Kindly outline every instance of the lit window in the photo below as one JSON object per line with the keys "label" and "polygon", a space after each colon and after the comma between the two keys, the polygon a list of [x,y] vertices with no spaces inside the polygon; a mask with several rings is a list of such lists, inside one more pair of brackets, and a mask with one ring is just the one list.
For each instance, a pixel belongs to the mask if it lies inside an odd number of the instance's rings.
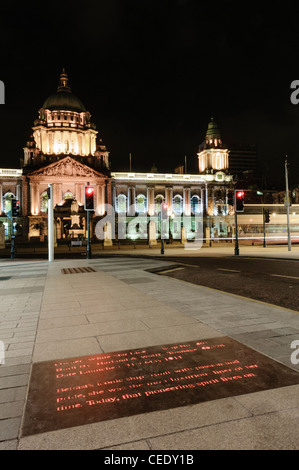
{"label": "lit window", "polygon": [[46,191],[42,193],[41,198],[41,212],[47,212],[48,206],[48,196]]}
{"label": "lit window", "polygon": [[11,212],[12,205],[11,200],[11,199],[15,197],[13,193],[6,193],[3,199],[4,199],[4,210],[5,214],[7,214]]}
{"label": "lit window", "polygon": [[200,201],[199,196],[195,195],[191,197],[191,211],[194,213],[199,213],[200,211]]}
{"label": "lit window", "polygon": [[180,195],[176,195],[173,199],[173,212],[176,214],[181,214],[183,210],[183,199]]}
{"label": "lit window", "polygon": [[143,195],[141,194],[136,197],[136,211],[139,213],[145,213],[146,211],[146,197]]}
{"label": "lit window", "polygon": [[74,195],[69,191],[67,191],[64,195],[64,200],[70,199],[74,199]]}
{"label": "lit window", "polygon": [[117,212],[120,213],[126,213],[126,199],[127,199],[125,195],[124,194],[120,194],[117,198]]}
{"label": "lit window", "polygon": [[161,195],[157,195],[155,198],[155,209],[156,213],[159,213],[161,210],[161,204],[163,203],[164,199],[165,198]]}

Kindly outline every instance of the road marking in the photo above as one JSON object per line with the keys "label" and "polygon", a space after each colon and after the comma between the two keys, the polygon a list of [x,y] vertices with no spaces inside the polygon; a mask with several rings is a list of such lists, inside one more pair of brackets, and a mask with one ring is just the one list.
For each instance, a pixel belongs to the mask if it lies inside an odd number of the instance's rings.
{"label": "road marking", "polygon": [[298,281],[299,277],[293,276],[282,275],[274,274],[270,274],[271,276],[280,277],[292,279],[297,279]]}
{"label": "road marking", "polygon": [[230,269],[221,268],[217,268],[217,270],[225,271],[232,272],[240,272],[242,271]]}
{"label": "road marking", "polygon": [[183,267],[177,267],[175,268],[170,269],[163,271],[161,271],[162,273],[163,274],[171,272],[178,270],[181,270],[185,268]]}

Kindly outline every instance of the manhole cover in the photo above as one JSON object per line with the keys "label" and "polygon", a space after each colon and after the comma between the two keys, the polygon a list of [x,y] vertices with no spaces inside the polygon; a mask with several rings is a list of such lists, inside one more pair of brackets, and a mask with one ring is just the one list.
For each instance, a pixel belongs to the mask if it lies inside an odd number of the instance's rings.
{"label": "manhole cover", "polygon": [[64,268],[61,270],[63,274],[68,274],[85,273],[96,272],[96,270],[90,267],[78,267],[76,268]]}

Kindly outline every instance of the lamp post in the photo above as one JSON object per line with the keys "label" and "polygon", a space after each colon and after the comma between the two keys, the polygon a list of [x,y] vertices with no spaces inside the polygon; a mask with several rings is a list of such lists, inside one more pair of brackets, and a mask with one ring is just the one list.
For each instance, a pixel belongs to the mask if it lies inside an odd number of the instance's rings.
{"label": "lamp post", "polygon": [[54,229],[53,202],[53,186],[52,184],[48,184],[47,195],[48,193],[48,260],[49,262],[53,262],[54,258]]}

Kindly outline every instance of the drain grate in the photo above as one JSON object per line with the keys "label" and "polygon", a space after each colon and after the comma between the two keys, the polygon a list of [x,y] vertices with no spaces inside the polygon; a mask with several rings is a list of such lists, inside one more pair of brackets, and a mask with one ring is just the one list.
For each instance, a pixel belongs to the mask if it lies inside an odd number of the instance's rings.
{"label": "drain grate", "polygon": [[61,269],[63,275],[64,274],[69,274],[84,273],[97,272],[96,270],[90,267],[80,267],[76,268],[65,268]]}

